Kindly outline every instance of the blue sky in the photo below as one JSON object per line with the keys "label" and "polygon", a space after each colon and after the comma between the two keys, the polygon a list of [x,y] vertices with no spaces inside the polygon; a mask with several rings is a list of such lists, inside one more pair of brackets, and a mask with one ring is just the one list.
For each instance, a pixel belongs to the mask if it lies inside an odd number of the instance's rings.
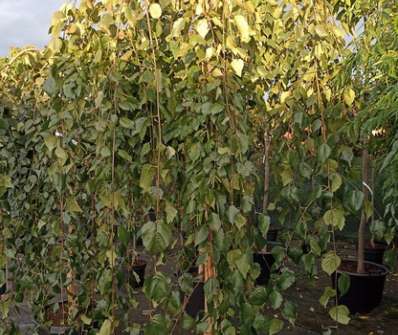
{"label": "blue sky", "polygon": [[28,45],[33,45],[38,47],[42,47],[49,41],[48,33],[48,29],[51,21],[52,13],[59,9],[63,3],[68,2],[65,0],[0,0],[0,56],[6,56],[11,47],[20,47]]}

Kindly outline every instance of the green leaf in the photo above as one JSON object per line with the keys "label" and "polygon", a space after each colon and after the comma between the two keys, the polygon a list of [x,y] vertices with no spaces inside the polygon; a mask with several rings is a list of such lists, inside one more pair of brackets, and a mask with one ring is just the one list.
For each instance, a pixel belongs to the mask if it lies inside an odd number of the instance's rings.
{"label": "green leaf", "polygon": [[259,287],[255,287],[252,291],[249,298],[250,303],[257,306],[261,306],[265,304],[267,300],[268,296],[268,293],[266,288],[261,286],[257,286]]}
{"label": "green leaf", "polygon": [[348,274],[344,273],[340,273],[338,280],[338,284],[339,294],[341,296],[345,295],[348,291],[350,286],[350,277]]}
{"label": "green leaf", "polygon": [[314,237],[310,237],[309,241],[310,245],[311,252],[315,255],[319,257],[320,256],[321,256],[322,251],[320,246],[318,242]]}
{"label": "green leaf", "polygon": [[236,227],[240,230],[245,226],[247,221],[245,217],[240,213],[238,213],[235,217],[234,223]]}
{"label": "green leaf", "polygon": [[123,117],[119,119],[119,122],[120,124],[123,128],[134,129],[135,125],[134,121],[131,120],[125,117]]}
{"label": "green leaf", "polygon": [[329,225],[337,228],[340,230],[344,229],[345,224],[345,220],[344,211],[341,209],[335,208],[330,210],[329,210],[324,214],[323,219],[326,225]]}
{"label": "green leaf", "polygon": [[162,13],[162,9],[160,5],[156,3],[152,3],[149,8],[149,12],[152,18],[157,19],[159,19],[161,17]]}
{"label": "green leaf", "polygon": [[144,164],[141,171],[139,186],[145,191],[143,192],[149,192],[150,189],[152,185],[156,170],[155,169],[152,165],[148,164]]}
{"label": "green leaf", "polygon": [[143,291],[146,297],[150,300],[154,301],[158,304],[168,298],[170,293],[171,289],[169,281],[166,276],[161,273],[158,273],[153,276],[145,279]]}
{"label": "green leaf", "polygon": [[271,306],[273,309],[277,309],[281,306],[283,301],[283,297],[282,297],[281,293],[274,289],[269,296],[270,300]]}
{"label": "green leaf", "polygon": [[145,224],[141,229],[141,233],[143,241],[144,246],[149,252],[154,253],[159,253],[163,251],[168,247],[171,242],[172,236],[172,232],[170,226],[164,223],[160,222],[154,222],[150,221]]}
{"label": "green leaf", "polygon": [[235,220],[235,218],[239,212],[239,210],[234,206],[232,205],[228,207],[227,213],[228,219],[231,224],[234,224]]}
{"label": "green leaf", "polygon": [[211,213],[209,225],[210,229],[217,232],[218,231],[220,230],[221,226],[221,221],[217,213]]}
{"label": "green leaf", "polygon": [[329,275],[330,275],[336,271],[339,267],[341,263],[341,258],[333,251],[329,251],[323,258],[321,264],[323,271],[324,271]]}
{"label": "green leaf", "polygon": [[326,161],[329,157],[331,153],[331,149],[328,144],[324,143],[322,143],[319,148],[318,151],[318,160],[322,163],[326,162]]}
{"label": "green leaf", "polygon": [[357,190],[353,190],[349,195],[349,208],[354,212],[355,212],[359,211],[362,207],[364,200],[364,195],[362,191]]}
{"label": "green leaf", "polygon": [[286,319],[293,325],[297,316],[297,314],[296,305],[289,301],[285,301],[284,304],[282,311],[282,316]]}
{"label": "green leaf", "polygon": [[262,235],[264,238],[267,234],[270,226],[271,220],[269,216],[262,213],[258,215],[258,217],[259,229],[262,234]]}
{"label": "green leaf", "polygon": [[245,280],[247,277],[247,275],[250,269],[251,260],[247,253],[243,253],[236,261],[236,263],[235,263],[239,271]]}
{"label": "green leaf", "polygon": [[247,20],[244,16],[240,15],[236,15],[234,18],[234,21],[240,33],[240,35],[242,42],[249,42],[250,40],[250,28],[248,24]]}
{"label": "green leaf", "polygon": [[46,80],[43,85],[43,90],[51,97],[55,96],[58,92],[59,89],[56,81],[52,75],[50,75]]}
{"label": "green leaf", "polygon": [[58,146],[55,151],[55,154],[58,158],[62,165],[64,165],[66,162],[68,158],[67,152],[62,148],[59,146]]}
{"label": "green leaf", "polygon": [[299,166],[299,170],[302,176],[308,179],[310,178],[313,172],[313,170],[311,166],[306,162],[301,162]]}
{"label": "green leaf", "polygon": [[294,273],[291,271],[287,270],[283,272],[282,273],[278,279],[278,287],[283,291],[287,289],[293,285],[296,279]]}
{"label": "green leaf", "polygon": [[330,287],[326,287],[322,295],[319,300],[320,304],[324,307],[326,308],[327,305],[330,299],[336,296],[336,290]]}
{"label": "green leaf", "polygon": [[329,312],[330,317],[337,322],[343,324],[343,325],[347,325],[349,323],[350,319],[349,315],[349,311],[347,307],[343,305],[338,305],[340,306],[335,306],[330,309]]}
{"label": "green leaf", "polygon": [[242,59],[233,59],[231,63],[231,65],[236,75],[239,75],[237,76],[241,77],[243,68],[244,67],[244,63]]}
{"label": "green leaf", "polygon": [[340,188],[342,184],[342,180],[341,176],[337,173],[332,173],[330,177],[331,181],[331,192],[335,192]]}
{"label": "green leaf", "polygon": [[126,228],[122,225],[121,224],[118,228],[118,236],[120,241],[121,241],[123,246],[128,246],[129,240],[130,242],[130,237],[129,233]]}
{"label": "green leaf", "polygon": [[82,210],[74,196],[69,196],[66,202],[66,210],[71,213],[81,213],[82,211]]}
{"label": "green leaf", "polygon": [[268,333],[269,335],[273,335],[278,333],[283,329],[284,323],[282,320],[274,318],[274,319],[271,320],[269,329]]}
{"label": "green leaf", "polygon": [[44,137],[44,140],[45,144],[50,152],[57,146],[57,138],[55,136],[51,135],[48,135]]}
{"label": "green leaf", "polygon": [[201,244],[207,240],[209,235],[208,228],[207,226],[203,225],[195,234],[195,246],[197,246]]}
{"label": "green leaf", "polygon": [[166,215],[166,219],[167,223],[169,223],[173,222],[176,217],[178,212],[177,211],[172,205],[171,203],[167,202],[166,203],[165,209]]}
{"label": "green leaf", "polygon": [[13,184],[12,186],[12,181],[10,177],[6,175],[0,175],[0,188],[5,188],[3,189],[12,188]]}
{"label": "green leaf", "polygon": [[341,150],[341,158],[349,164],[351,164],[352,160],[354,156],[352,148],[345,146],[343,146]]}

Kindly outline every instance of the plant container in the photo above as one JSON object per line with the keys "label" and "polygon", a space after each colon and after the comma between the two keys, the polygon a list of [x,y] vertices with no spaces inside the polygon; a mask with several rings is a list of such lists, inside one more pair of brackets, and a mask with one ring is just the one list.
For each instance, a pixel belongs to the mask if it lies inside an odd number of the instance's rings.
{"label": "plant container", "polygon": [[335,287],[336,279],[337,274],[337,281],[343,272],[348,275],[350,279],[350,285],[347,293],[341,296],[339,292],[339,304],[346,305],[348,308],[351,314],[359,313],[362,314],[366,314],[370,312],[380,304],[382,299],[386,277],[389,271],[388,268],[383,265],[372,262],[365,261],[365,267],[366,273],[356,273],[357,264],[357,260],[346,260],[348,259],[342,261],[340,268],[331,276],[333,287]]}
{"label": "plant container", "polygon": [[262,253],[254,253],[253,256],[253,260],[254,262],[259,264],[260,266],[260,273],[256,280],[256,285],[266,285],[268,282],[270,278],[271,273],[271,269],[274,263],[275,263],[275,259],[273,255],[269,252],[266,252]]}
{"label": "plant container", "polygon": [[[205,302],[204,285],[203,281],[199,280],[195,282],[194,287],[192,292],[190,296],[185,296],[186,301],[185,308],[185,312],[192,317],[195,318],[203,313],[205,308]],[[197,266],[193,266],[188,269],[187,273],[188,271],[192,276],[197,277],[199,273],[199,270]]]}
{"label": "plant container", "polygon": [[384,254],[387,247],[387,245],[383,243],[374,242],[373,246],[370,242],[365,246],[364,252],[366,261],[373,262],[379,264],[383,264]]}
{"label": "plant container", "polygon": [[147,264],[144,260],[140,259],[136,259],[133,265],[129,275],[129,281],[131,286],[136,289],[138,288],[142,288],[144,283],[145,277],[145,271]]}
{"label": "plant container", "polygon": [[[62,305],[62,301],[55,302],[47,306],[45,312],[46,318],[51,324],[49,333],[52,335],[65,334],[69,331],[69,327],[63,322],[67,322],[68,318],[68,309],[69,311],[68,300],[63,301],[63,308]],[[55,304],[58,305],[56,310],[54,310]]]}
{"label": "plant container", "polygon": [[278,234],[280,229],[276,227],[270,227],[267,233],[266,237],[267,241],[271,241],[273,242],[277,241]]}
{"label": "plant container", "polygon": [[185,306],[185,310],[187,314],[194,318],[195,318],[203,312],[205,307],[204,282],[197,282],[195,285],[191,295],[187,298],[188,300]]}

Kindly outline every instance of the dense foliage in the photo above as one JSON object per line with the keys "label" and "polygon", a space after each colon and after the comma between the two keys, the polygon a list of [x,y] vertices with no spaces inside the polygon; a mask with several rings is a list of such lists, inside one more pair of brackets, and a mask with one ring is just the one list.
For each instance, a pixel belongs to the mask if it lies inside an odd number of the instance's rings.
{"label": "dense foliage", "polygon": [[[108,335],[120,328],[131,334],[171,334],[179,326],[210,334],[276,334],[286,322],[294,323],[297,313],[295,304],[285,299],[282,293],[294,284],[295,275],[288,265],[291,261],[303,267],[309,276],[316,276],[320,257],[322,269],[330,275],[342,262],[334,245],[335,231],[344,229],[346,218],[357,218],[364,207],[370,218],[372,209],[361,192],[359,151],[374,128],[385,127],[387,135],[372,146],[385,172],[384,195],[387,224],[373,224],[373,232],[381,231],[389,243],[395,234],[397,193],[396,175],[397,37],[398,24],[389,25],[398,9],[393,1],[329,1],[323,0],[181,1],[85,0],[77,7],[67,5],[54,14],[51,30],[52,40],[43,51],[30,48],[12,51],[10,56],[0,60],[0,209],[1,229],[0,284],[11,278],[16,288],[0,305],[5,320],[12,302],[30,301],[39,321],[49,322],[46,308],[58,294],[67,298],[56,305],[73,330],[88,330],[90,334]],[[131,323],[131,314],[144,312],[125,274],[139,257],[136,240],[140,239],[151,259],[143,291],[151,313],[144,324]],[[184,313],[184,296],[189,296],[196,284],[189,269],[196,264],[203,275],[206,306],[204,317],[194,320]],[[260,268],[253,261],[253,252],[267,247],[276,259],[273,276],[266,288],[253,285]],[[328,300],[337,294],[329,286],[320,300],[335,321],[348,323],[348,310]],[[283,226],[281,244],[270,245],[265,238],[271,223]],[[347,48],[347,40],[363,17],[367,17],[365,33]],[[148,218],[152,208],[157,219]],[[164,269],[176,266],[174,274]],[[1,325],[0,334],[10,330]]]}

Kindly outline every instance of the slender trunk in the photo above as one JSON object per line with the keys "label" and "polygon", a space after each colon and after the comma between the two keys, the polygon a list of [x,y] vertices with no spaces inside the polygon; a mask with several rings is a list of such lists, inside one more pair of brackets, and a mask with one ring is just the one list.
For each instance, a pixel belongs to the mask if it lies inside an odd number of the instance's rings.
{"label": "slender trunk", "polygon": [[[74,270],[70,261],[68,259],[68,266],[69,270],[67,274],[67,280],[69,284],[67,288],[67,298],[68,306],[69,308],[73,306],[75,302],[75,298],[77,295],[78,291],[76,281],[76,275]],[[70,225],[68,230],[68,234],[71,235],[73,234],[73,227],[74,226]],[[69,259],[74,255],[70,254],[69,256],[70,258]]]}
{"label": "slender trunk", "polygon": [[269,201],[269,196],[270,174],[270,154],[271,138],[266,130],[265,132],[264,130],[264,156],[263,160],[264,170],[263,196],[262,211],[264,212],[267,210]]}
{"label": "slender trunk", "polygon": [[370,161],[369,154],[367,149],[363,149],[362,154],[362,189],[364,196],[364,205],[362,209],[361,218],[358,233],[358,252],[357,250],[358,255],[357,272],[360,273],[365,273],[364,256],[365,238],[365,234],[367,223],[367,217],[365,209],[365,203],[368,199],[369,191],[366,185],[369,185],[369,171]]}
{"label": "slender trunk", "polygon": [[[209,254],[207,261],[204,265],[204,269],[203,273],[204,283],[205,283],[210,279],[215,277],[215,270],[213,261],[213,257]],[[210,318],[209,319],[209,326],[207,330],[204,334],[205,335],[212,335],[214,334],[213,330],[213,326],[214,320]],[[208,308],[208,303],[206,297],[205,298],[205,313],[207,314],[209,309]]]}

